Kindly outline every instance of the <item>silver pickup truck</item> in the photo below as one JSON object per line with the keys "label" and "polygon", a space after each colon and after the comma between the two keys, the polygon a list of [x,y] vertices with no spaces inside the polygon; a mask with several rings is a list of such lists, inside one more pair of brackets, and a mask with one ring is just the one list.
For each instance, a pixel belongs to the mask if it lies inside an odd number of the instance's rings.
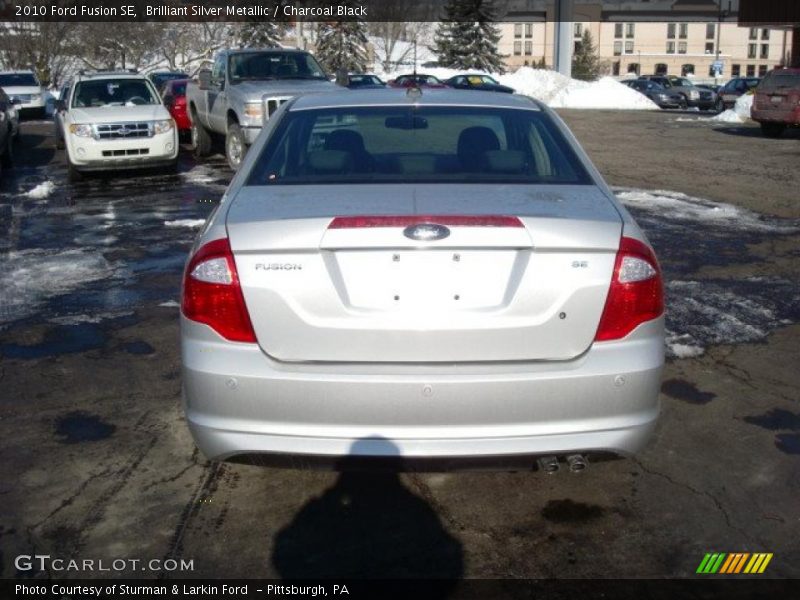
{"label": "silver pickup truck", "polygon": [[210,153],[213,135],[224,136],[226,157],[231,168],[237,171],[247,151],[268,119],[282,103],[295,96],[311,93],[333,92],[342,89],[330,81],[321,66],[310,53],[295,49],[273,48],[269,49],[226,49],[216,55],[212,69],[199,71],[197,82],[190,82],[187,87],[187,102],[191,123],[192,146],[196,157],[202,157]]}

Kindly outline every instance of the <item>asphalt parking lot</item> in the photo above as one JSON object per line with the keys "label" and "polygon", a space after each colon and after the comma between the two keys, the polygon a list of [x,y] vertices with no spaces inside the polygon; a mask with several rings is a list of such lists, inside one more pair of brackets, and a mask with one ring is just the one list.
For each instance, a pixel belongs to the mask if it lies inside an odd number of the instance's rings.
{"label": "asphalt parking lot", "polygon": [[[756,126],[696,121],[697,115],[668,112],[562,111],[565,120],[650,237],[662,263],[667,284],[668,359],[662,390],[662,417],[651,444],[637,458],[594,461],[584,473],[501,472],[372,474],[293,470],[208,462],[195,450],[181,412],[177,306],[181,267],[198,226],[213,207],[231,176],[220,156],[199,164],[184,152],[177,175],[144,174],[67,184],[63,154],[55,150],[51,124],[24,122],[15,173],[0,181],[0,456],[0,577],[32,576],[16,569],[14,557],[31,553],[87,559],[188,559],[194,570],[163,573],[168,577],[444,577],[499,578],[692,576],[705,552],[772,552],[769,577],[800,577],[799,498],[800,488],[800,205],[800,130],[777,140],[762,138]],[[113,573],[149,578],[157,574],[136,566]],[[50,572],[55,577],[110,576],[106,573]]]}

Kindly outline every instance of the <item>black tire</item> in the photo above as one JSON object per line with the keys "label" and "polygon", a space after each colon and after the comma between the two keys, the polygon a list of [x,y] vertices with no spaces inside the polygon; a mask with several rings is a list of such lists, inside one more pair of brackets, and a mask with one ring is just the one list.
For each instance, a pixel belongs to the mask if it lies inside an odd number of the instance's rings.
{"label": "black tire", "polygon": [[783,133],[786,128],[786,125],[779,123],[760,123],[762,133],[765,137],[774,138],[779,138]]}
{"label": "black tire", "polygon": [[4,170],[13,168],[13,138],[11,134],[11,129],[9,126],[7,133],[2,154],[0,157],[0,166]]}
{"label": "black tire", "polygon": [[717,99],[713,108],[713,112],[719,113],[723,112],[725,109],[724,104],[721,98],[717,98]]}
{"label": "black tire", "polygon": [[177,173],[178,169],[178,160],[177,158],[167,165],[168,166],[163,167],[162,172],[165,174],[173,174]]}
{"label": "black tire", "polygon": [[681,96],[681,98],[679,101],[679,109],[684,110],[688,109],[688,102],[685,96]]}
{"label": "black tire", "polygon": [[228,128],[225,143],[225,154],[230,168],[235,172],[239,169],[247,151],[247,145],[241,127],[236,123],[231,123]]}
{"label": "black tire", "polygon": [[65,152],[66,159],[67,165],[67,178],[70,183],[76,183],[82,181],[84,178],[83,174],[71,163],[68,152]]}
{"label": "black tire", "polygon": [[212,143],[212,139],[210,134],[202,124],[198,122],[198,118],[196,114],[192,114],[191,140],[192,152],[195,158],[202,158],[209,155],[211,153]]}

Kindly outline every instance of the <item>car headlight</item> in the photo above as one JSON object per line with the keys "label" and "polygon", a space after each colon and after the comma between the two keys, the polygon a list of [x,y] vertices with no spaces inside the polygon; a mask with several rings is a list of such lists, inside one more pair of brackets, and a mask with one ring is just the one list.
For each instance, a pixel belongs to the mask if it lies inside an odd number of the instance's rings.
{"label": "car headlight", "polygon": [[32,102],[36,102],[40,101],[42,97],[41,94],[32,94],[30,97],[30,98]]}
{"label": "car headlight", "polygon": [[88,138],[93,137],[93,133],[92,126],[87,124],[70,124],[69,129],[70,133],[79,137],[86,137]]}
{"label": "car headlight", "polygon": [[246,103],[244,107],[244,113],[247,117],[254,118],[262,119],[263,111],[263,106],[261,102],[255,103]]}
{"label": "car headlight", "polygon": [[698,92],[694,90],[690,90],[689,93],[689,98],[695,100],[699,98],[699,92]]}
{"label": "car headlight", "polygon": [[159,134],[166,133],[172,130],[174,123],[172,119],[166,120],[160,120],[154,122],[154,133]]}

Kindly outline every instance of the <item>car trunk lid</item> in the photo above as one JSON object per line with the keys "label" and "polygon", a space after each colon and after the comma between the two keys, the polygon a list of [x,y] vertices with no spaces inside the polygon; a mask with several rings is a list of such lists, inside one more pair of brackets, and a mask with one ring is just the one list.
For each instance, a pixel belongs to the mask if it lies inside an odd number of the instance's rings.
{"label": "car trunk lid", "polygon": [[[403,185],[245,187],[236,196],[227,216],[228,232],[248,310],[262,350],[281,361],[366,362],[469,362],[525,360],[566,360],[581,354],[591,345],[605,302],[622,227],[621,217],[609,199],[595,186],[455,185]],[[440,239],[413,239],[406,234],[418,224],[445,226],[450,234]],[[330,200],[342,193],[347,200]]]}

